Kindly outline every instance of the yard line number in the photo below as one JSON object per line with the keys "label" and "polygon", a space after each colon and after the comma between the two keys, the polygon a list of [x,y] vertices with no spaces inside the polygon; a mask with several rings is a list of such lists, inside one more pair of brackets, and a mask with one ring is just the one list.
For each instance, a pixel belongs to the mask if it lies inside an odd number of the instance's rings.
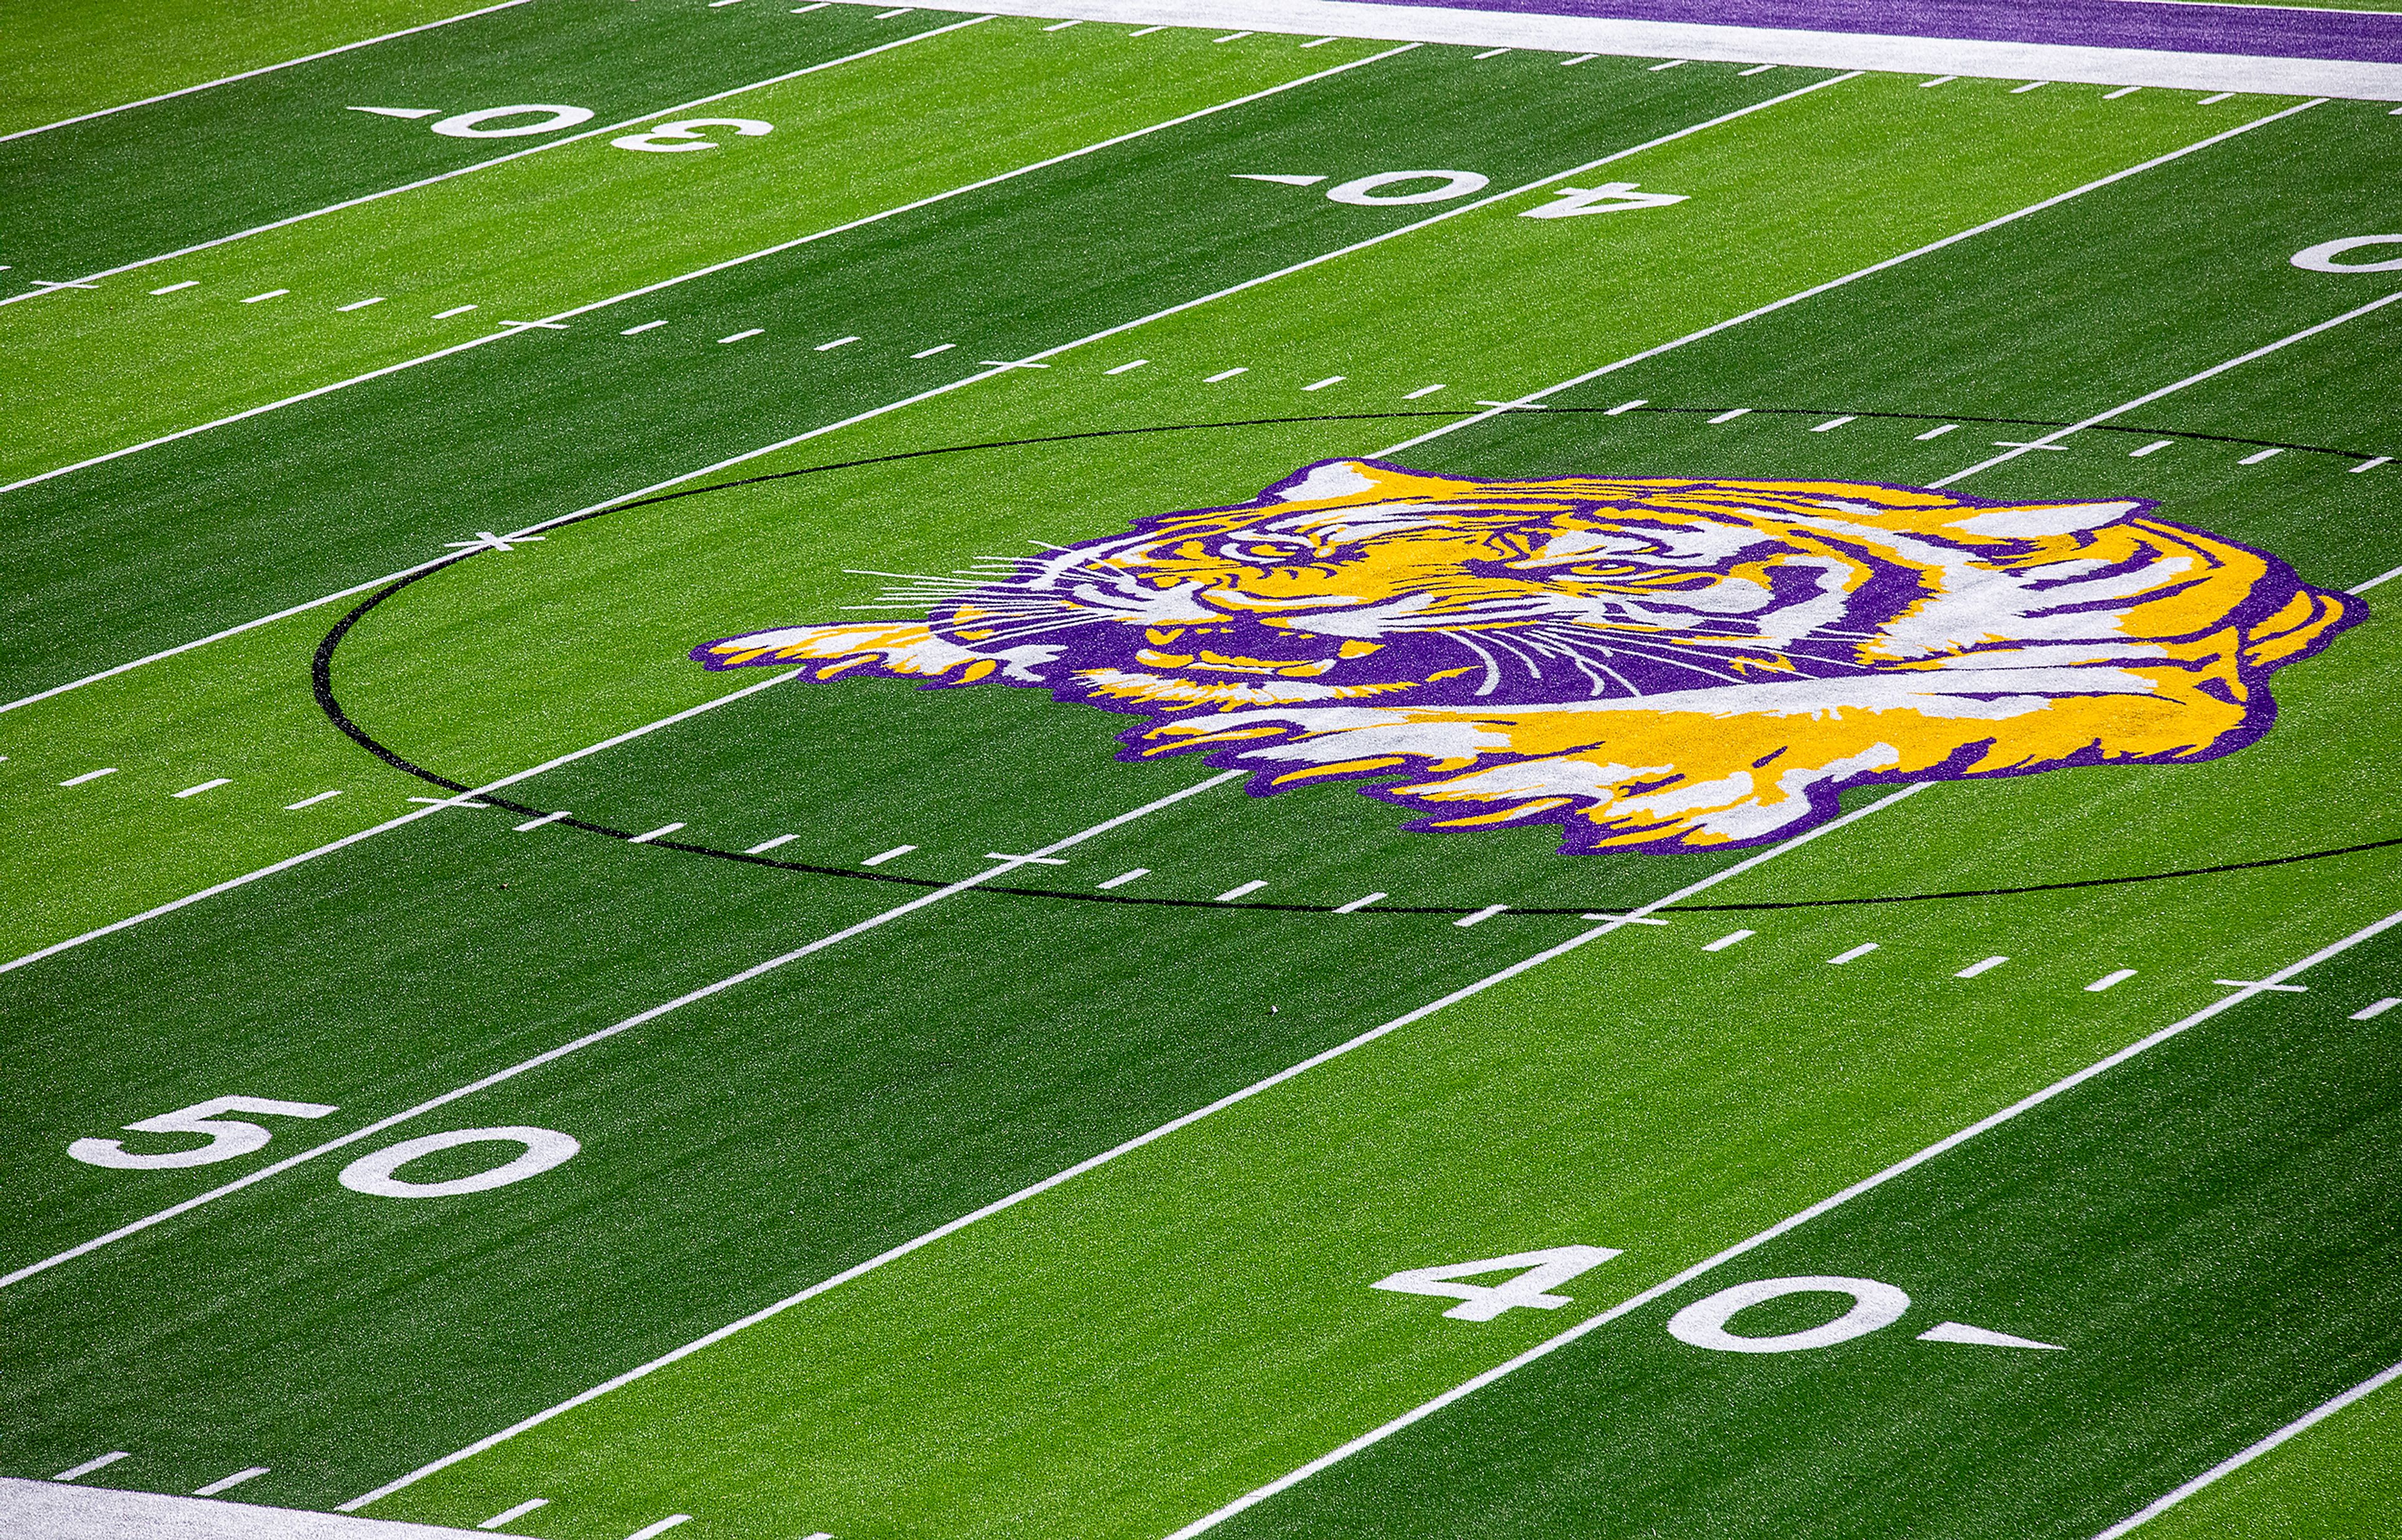
{"label": "yard line number", "polygon": [[[426,1198],[462,1195],[511,1185],[552,1169],[580,1152],[580,1142],[565,1133],[524,1125],[448,1131],[407,1140],[354,1159],[336,1177],[345,1189],[368,1195],[396,1198]],[[207,1142],[188,1148],[158,1153],[130,1152],[118,1139],[81,1138],[67,1147],[68,1156],[89,1165],[119,1170],[169,1170],[211,1164],[254,1153],[272,1141],[269,1128],[226,1113],[318,1120],[338,1110],[338,1106],[236,1095],[217,1097],[122,1126],[125,1132],[200,1135]],[[479,1172],[435,1180],[412,1180],[399,1174],[405,1166],[446,1150],[476,1144],[516,1145],[518,1153]]]}

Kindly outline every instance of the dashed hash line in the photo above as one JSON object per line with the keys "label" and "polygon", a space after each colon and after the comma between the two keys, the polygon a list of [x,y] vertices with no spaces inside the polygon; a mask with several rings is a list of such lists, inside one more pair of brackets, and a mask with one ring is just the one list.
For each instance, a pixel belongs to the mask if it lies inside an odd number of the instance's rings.
{"label": "dashed hash line", "polygon": [[[1924,782],[1908,786],[1624,914],[1617,916],[1441,997],[905,1242],[375,1489],[338,1506],[337,1511],[352,1512],[762,1322],[1223,1110],[1615,931],[1643,922],[1651,914],[1761,865],[1836,830],[1853,824],[1924,789]],[[1231,771],[1220,780],[1244,774]]]}
{"label": "dashed hash line", "polygon": [[89,274],[67,283],[54,283],[0,297],[0,306],[9,305],[235,241],[478,172],[603,134],[615,133],[642,123],[773,86],[991,20],[991,16],[976,16],[844,56],[604,126],[564,135],[529,147],[173,250]]}
{"label": "dashed hash line", "polygon": [[2064,1093],[2265,991],[2275,989],[2303,971],[2402,923],[2399,911],[2312,954],[2257,983],[2249,983],[2199,1011],[2023,1098],[1581,1322],[1174,1532],[1165,1540],[1190,1540],[1284,1491],[1702,1276]]}
{"label": "dashed hash line", "polygon": [[[1061,839],[1026,857],[1004,857],[998,864],[647,1010],[257,1170],[0,1277],[2,1289],[336,1150],[357,1144],[388,1129],[513,1079],[794,962],[1011,872],[1027,861],[1039,860],[1195,795],[1242,777],[1247,772],[1229,770]],[[697,708],[605,743],[490,784],[495,788],[698,713]],[[792,678],[794,670],[709,704],[713,707]],[[424,808],[422,816],[473,796],[474,792]],[[371,835],[385,825],[327,848]]]}
{"label": "dashed hash line", "polygon": [[[1386,232],[1032,355],[1026,360],[995,364],[972,375],[530,526],[504,539],[531,534],[914,405],[1348,254],[1523,193],[1859,76],[1862,72],[1847,72],[1709,119],[1497,195],[1472,201]],[[1281,86],[1039,162],[877,214],[561,314],[579,314],[971,190],[1168,127],[1408,51],[1417,44],[1407,44]],[[445,558],[437,557],[1,705],[0,714],[362,593],[429,568]],[[355,384],[510,335],[505,331],[406,362],[101,457],[114,458]],[[43,479],[81,466],[70,466],[28,480]],[[0,487],[0,493],[29,484],[22,481]]]}

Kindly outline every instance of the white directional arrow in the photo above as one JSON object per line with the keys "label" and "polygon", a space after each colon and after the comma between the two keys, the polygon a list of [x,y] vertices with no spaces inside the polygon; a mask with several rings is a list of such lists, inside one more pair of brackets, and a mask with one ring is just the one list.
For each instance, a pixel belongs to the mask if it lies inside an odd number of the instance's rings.
{"label": "white directional arrow", "polygon": [[1297,186],[1313,186],[1327,179],[1324,175],[1309,175],[1262,173],[1231,173],[1235,179],[1254,180]]}
{"label": "white directional arrow", "polygon": [[1954,1322],[1947,1321],[1919,1334],[1917,1341],[1984,1346],[2056,1351],[2066,1351],[2063,1345],[2048,1343]]}
{"label": "white directional arrow", "polygon": [[407,108],[367,106],[352,106],[345,110],[399,118],[414,119],[435,116],[443,109],[435,108]]}

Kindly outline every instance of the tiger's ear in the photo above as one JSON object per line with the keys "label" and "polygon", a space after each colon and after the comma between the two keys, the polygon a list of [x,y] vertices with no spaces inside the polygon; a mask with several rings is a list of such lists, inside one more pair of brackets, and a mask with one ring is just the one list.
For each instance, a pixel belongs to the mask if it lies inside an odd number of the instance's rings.
{"label": "tiger's ear", "polygon": [[1429,475],[1376,461],[1356,459],[1340,459],[1317,461],[1263,489],[1259,498],[1262,502],[1299,503],[1334,502],[1386,499],[1398,496],[1454,493],[1464,484],[1452,479]]}
{"label": "tiger's ear", "polygon": [[2036,539],[2095,529],[2151,506],[2138,500],[2069,504],[2037,504],[1980,510],[1948,521],[1949,527],[1971,535],[2009,539]]}

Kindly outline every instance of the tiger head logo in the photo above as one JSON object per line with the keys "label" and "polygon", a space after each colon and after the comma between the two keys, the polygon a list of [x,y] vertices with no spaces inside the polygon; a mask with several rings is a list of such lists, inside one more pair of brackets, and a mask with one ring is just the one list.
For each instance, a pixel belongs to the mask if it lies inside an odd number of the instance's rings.
{"label": "tiger head logo", "polygon": [[1145,719],[1120,736],[1126,760],[1206,751],[1212,765],[1250,770],[1255,795],[1332,778],[1372,778],[1367,792],[1415,811],[1414,831],[1554,823],[1567,851],[1724,847],[1784,838],[1836,814],[1838,792],[1857,785],[2017,775],[2069,766],[2201,761],[2243,748],[2272,722],[2268,678],[2361,617],[2359,602],[2308,585],[2276,557],[2151,516],[2148,502],[2022,503],[1875,484],[1665,477],[1481,480],[1347,458],[1312,463],[1243,504],[1141,517],[1130,531],[940,577],[911,577],[884,602],[924,612],[922,622],[791,626],[714,639],[690,654],[711,668],[802,664],[816,680],[873,674],[954,687],[993,679]]}

